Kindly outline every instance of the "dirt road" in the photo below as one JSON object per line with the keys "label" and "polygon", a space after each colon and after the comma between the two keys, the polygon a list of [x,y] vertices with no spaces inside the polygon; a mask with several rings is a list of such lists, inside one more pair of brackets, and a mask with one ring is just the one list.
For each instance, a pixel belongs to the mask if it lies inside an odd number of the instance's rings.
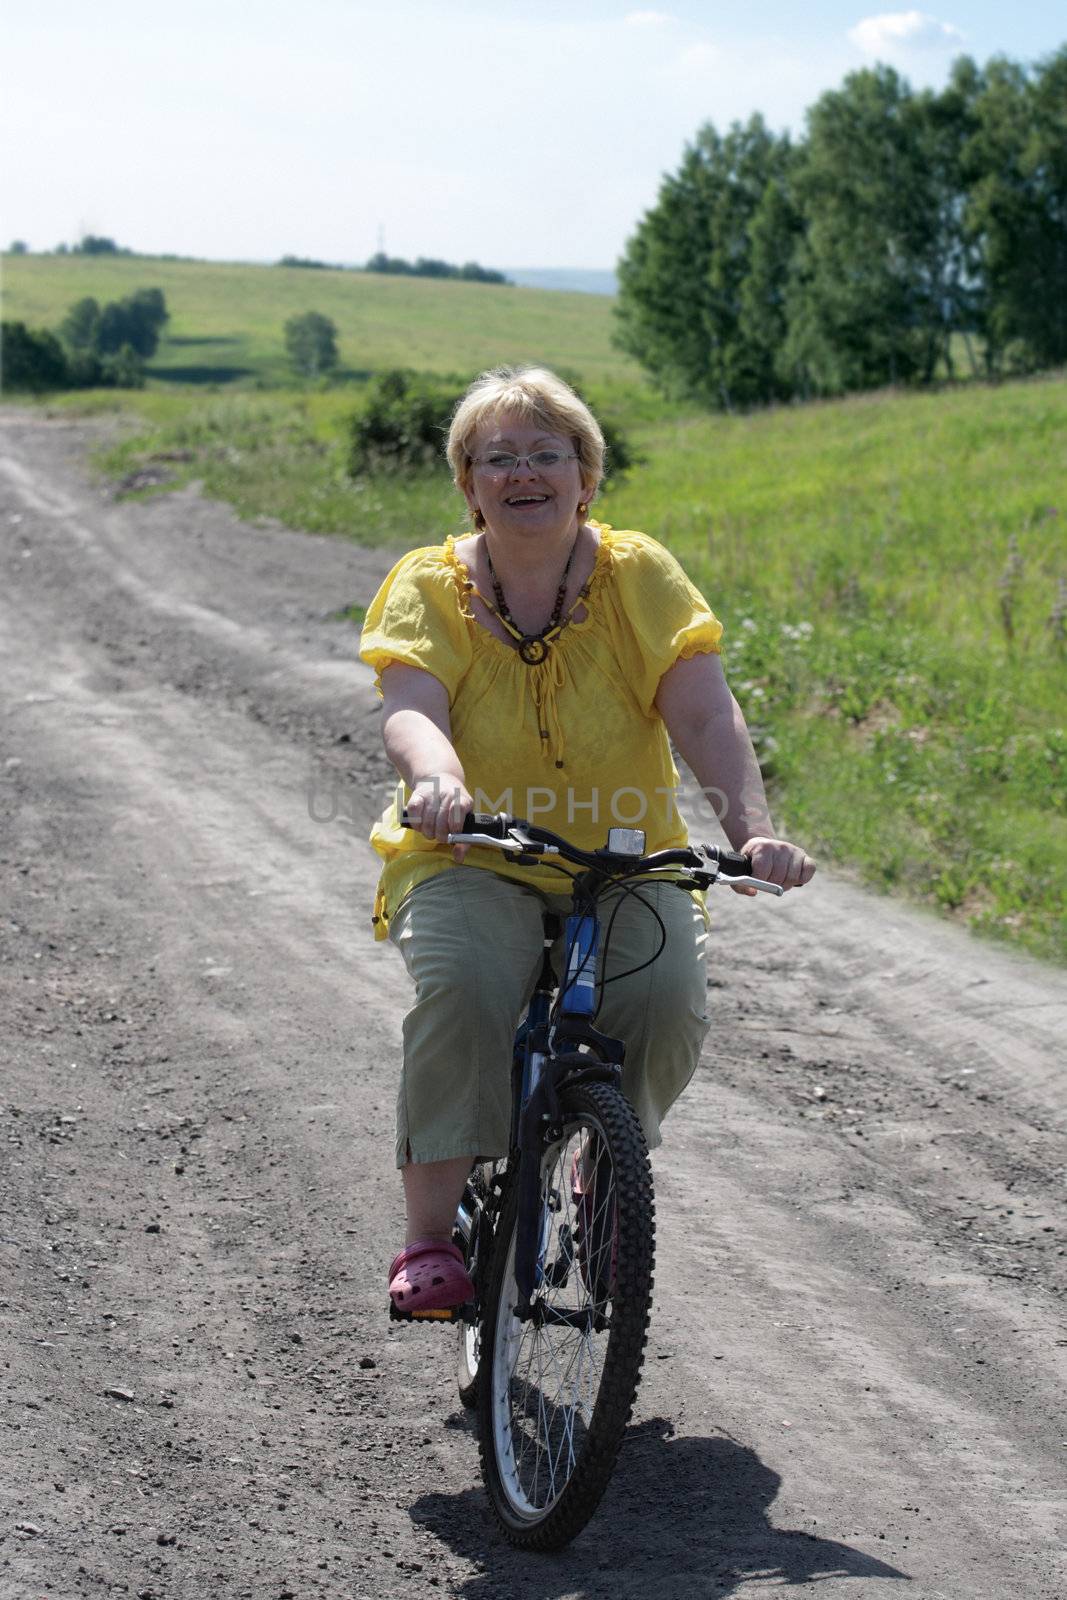
{"label": "dirt road", "polygon": [[391,785],[379,748],[375,698],[338,607],[368,600],[391,557],[236,519],[192,492],[117,504],[85,471],[86,427],[10,410],[0,417],[0,1067],[3,1077],[0,1324],[4,1327],[0,1582],[2,1600],[125,1594],[171,1600],[457,1596],[463,1599],[803,1595],[823,1581],[838,1600],[908,1594],[912,1600],[1063,1600],[1065,1511],[1067,981],[825,874],[781,903],[717,898],[709,999],[715,1021],[700,1072],[656,1159],[659,1244],[655,1316],[635,1422],[601,1513],[570,1550],[552,1559],[517,1558],[496,1537],[480,1490],[475,1439],[454,1393],[452,1339],[440,1330],[392,1328],[385,1317],[384,1268],[400,1236],[399,1188],[391,1163],[392,1105],[407,981],[398,957],[371,942],[368,918],[374,871],[365,828]]}

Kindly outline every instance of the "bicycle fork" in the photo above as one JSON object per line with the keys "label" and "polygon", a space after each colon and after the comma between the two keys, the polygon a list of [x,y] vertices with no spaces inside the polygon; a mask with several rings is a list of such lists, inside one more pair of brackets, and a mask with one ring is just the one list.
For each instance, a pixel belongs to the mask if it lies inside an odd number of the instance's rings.
{"label": "bicycle fork", "polygon": [[[546,918],[545,945],[541,974],[529,1007],[528,1022],[522,1037],[523,1052],[521,1088],[514,1142],[519,1152],[518,1195],[515,1250],[516,1314],[522,1320],[532,1315],[534,1294],[544,1270],[543,1257],[549,1230],[542,1215],[541,1171],[546,1129],[560,1122],[559,1088],[564,1076],[596,1077],[618,1083],[620,1070],[611,1058],[621,1061],[622,1046],[600,1035],[593,1024],[599,925],[596,916],[583,912],[570,915],[566,922],[566,969],[553,1015],[552,997],[556,984],[549,958],[553,938]],[[593,1046],[596,1055],[579,1054],[577,1045]]]}

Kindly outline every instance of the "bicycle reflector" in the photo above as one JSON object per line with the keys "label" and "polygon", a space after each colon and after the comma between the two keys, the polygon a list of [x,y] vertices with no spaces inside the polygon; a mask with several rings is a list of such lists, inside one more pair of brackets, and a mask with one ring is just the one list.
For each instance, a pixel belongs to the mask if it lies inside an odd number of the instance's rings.
{"label": "bicycle reflector", "polygon": [[607,849],[609,853],[636,858],[643,856],[645,852],[646,836],[644,830],[629,828],[615,827],[609,829]]}

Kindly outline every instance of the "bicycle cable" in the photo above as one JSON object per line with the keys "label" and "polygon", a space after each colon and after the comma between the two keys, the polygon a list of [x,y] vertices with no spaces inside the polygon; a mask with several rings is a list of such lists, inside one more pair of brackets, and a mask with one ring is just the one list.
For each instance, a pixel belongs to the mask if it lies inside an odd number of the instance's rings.
{"label": "bicycle cable", "polygon": [[[608,984],[636,974],[657,961],[668,943],[666,927],[655,906],[645,899],[638,891],[640,882],[654,882],[654,879],[628,881],[624,878],[615,878],[606,884],[601,894],[611,887],[618,887],[621,891],[615,904],[612,908],[604,935],[601,965],[601,975],[597,982],[597,997],[594,1019],[598,1017],[604,998],[604,990]],[[609,977],[605,976],[612,932],[615,920],[626,896],[631,896],[650,911],[658,925],[660,933],[660,943],[654,953],[642,963]]]}

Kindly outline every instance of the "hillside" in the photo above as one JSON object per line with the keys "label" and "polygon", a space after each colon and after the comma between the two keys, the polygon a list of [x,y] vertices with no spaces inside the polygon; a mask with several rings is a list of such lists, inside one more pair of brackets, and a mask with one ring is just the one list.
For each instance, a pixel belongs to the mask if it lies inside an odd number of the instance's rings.
{"label": "hillside", "polygon": [[[431,542],[465,525],[446,472],[349,478],[347,432],[362,386],[288,390],[274,331],[294,309],[318,308],[335,317],[352,375],[393,364],[464,373],[482,364],[532,355],[581,373],[596,408],[625,425],[639,462],[598,504],[598,515],[617,526],[644,527],[672,548],[724,620],[729,679],[752,729],[781,830],[866,881],[935,905],[959,922],[1051,958],[1067,962],[1067,583],[1067,384],[1062,377],[914,393],[892,391],[726,418],[670,408],[609,348],[611,301],[593,296],[327,272],[121,260],[40,258],[10,262],[6,314],[47,321],[81,293],[110,297],[157,282],[174,310],[174,334],[147,392],[68,394],[45,403],[68,414],[120,410],[137,423],[99,462],[124,491],[158,493],[195,481],[248,517],[396,548]],[[370,594],[343,596],[345,615],[357,619]],[[232,383],[209,362],[229,350]]]}
{"label": "hillside", "polygon": [[283,328],[288,317],[315,309],[337,325],[343,372],[355,378],[391,365],[462,374],[504,361],[535,360],[566,368],[590,382],[638,381],[639,368],[610,346],[613,301],[607,296],[340,271],[164,260],[142,256],[3,256],[3,317],[36,326],[55,327],[75,300],[89,295],[102,302],[120,298],[140,287],[161,287],[171,314],[165,340],[149,370],[152,378],[174,384],[285,382],[290,376],[284,357]]}

